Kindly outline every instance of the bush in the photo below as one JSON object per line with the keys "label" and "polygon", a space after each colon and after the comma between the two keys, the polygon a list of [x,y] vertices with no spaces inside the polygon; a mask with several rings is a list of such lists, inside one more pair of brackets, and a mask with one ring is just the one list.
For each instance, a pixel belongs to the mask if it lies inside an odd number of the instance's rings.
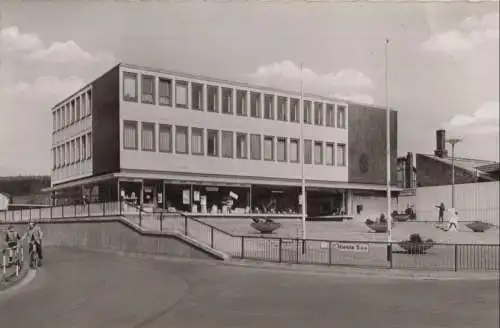
{"label": "bush", "polygon": [[366,219],[365,223],[368,225],[374,224],[375,222],[374,221],[370,219]]}
{"label": "bush", "polygon": [[414,233],[409,236],[409,241],[413,243],[420,243],[422,242],[422,238],[421,237],[418,233]]}

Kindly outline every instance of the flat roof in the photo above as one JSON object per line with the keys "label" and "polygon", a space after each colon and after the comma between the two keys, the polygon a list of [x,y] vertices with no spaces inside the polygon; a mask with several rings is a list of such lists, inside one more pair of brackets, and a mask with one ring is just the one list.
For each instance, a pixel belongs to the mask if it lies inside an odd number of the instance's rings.
{"label": "flat roof", "polygon": [[[120,62],[112,67],[104,73],[83,86],[73,93],[57,103],[51,108],[51,110],[59,106],[70,98],[87,88],[95,81],[117,67],[121,67],[152,72],[156,73],[172,75],[174,76],[188,79],[201,80],[214,83],[230,85],[236,87],[260,90],[261,92],[278,93],[290,96],[300,97],[300,90],[293,91],[266,86],[258,85],[254,85],[249,83],[237,81],[232,81],[224,79],[210,77],[199,74],[186,73],[175,71],[139,65]],[[386,110],[387,106],[381,106],[373,104],[367,104],[360,102],[338,98],[318,95],[304,92],[304,97],[343,104],[350,105],[359,105],[369,108]],[[391,112],[396,109],[390,108]]]}

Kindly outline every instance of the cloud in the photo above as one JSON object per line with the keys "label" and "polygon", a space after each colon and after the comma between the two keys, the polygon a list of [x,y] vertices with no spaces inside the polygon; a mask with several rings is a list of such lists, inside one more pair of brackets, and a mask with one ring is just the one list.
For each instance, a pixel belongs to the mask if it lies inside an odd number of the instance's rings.
{"label": "cloud", "polygon": [[461,22],[459,26],[455,29],[443,32],[432,36],[422,44],[422,48],[427,51],[432,52],[450,53],[457,52],[468,51],[473,49],[477,46],[493,40],[499,40],[499,13],[490,13],[480,17],[473,16],[467,18]]}
{"label": "cloud", "polygon": [[[363,73],[354,69],[344,69],[334,73],[328,73],[324,74],[318,73],[309,68],[304,67],[302,71],[303,83],[305,91],[321,95],[334,95],[334,97],[355,101],[363,100],[363,102],[372,103],[373,99],[368,95],[358,92],[361,89],[368,89],[372,87],[373,83],[371,79]],[[258,67],[255,72],[247,75],[254,83],[289,90],[299,90],[301,82],[301,74],[300,67],[296,64],[289,60],[280,61],[271,64]]]}
{"label": "cloud", "polygon": [[63,79],[54,76],[38,77],[33,83],[28,83],[23,81],[19,82],[14,86],[6,88],[2,91],[3,95],[7,97],[21,99],[27,96],[34,99],[40,100],[41,97],[43,100],[52,101],[62,99],[75,92],[85,84],[79,77],[70,77]]}
{"label": "cloud", "polygon": [[35,34],[26,34],[20,33],[19,28],[15,26],[11,26],[0,30],[0,45],[3,50],[10,51],[31,51],[37,49],[43,48],[43,43],[39,37]]}
{"label": "cloud", "polygon": [[53,42],[48,48],[35,50],[27,56],[27,59],[36,60],[59,64],[61,63],[78,62],[90,62],[115,61],[112,55],[105,53],[92,54],[83,50],[73,39],[65,42]]}
{"label": "cloud", "polygon": [[0,41],[3,52],[12,53],[21,52],[24,59],[55,64],[78,63],[115,62],[114,57],[108,53],[98,53],[92,54],[82,49],[74,40],[70,40],[63,42],[53,42],[46,48],[40,37],[35,34],[21,33],[17,26],[10,26],[0,30]]}
{"label": "cloud", "polygon": [[500,105],[498,101],[496,102],[489,102],[482,105],[471,115],[465,115],[461,114],[453,116],[449,121],[443,124],[445,128],[452,130],[454,132],[464,134],[491,134],[499,132],[499,111]]}

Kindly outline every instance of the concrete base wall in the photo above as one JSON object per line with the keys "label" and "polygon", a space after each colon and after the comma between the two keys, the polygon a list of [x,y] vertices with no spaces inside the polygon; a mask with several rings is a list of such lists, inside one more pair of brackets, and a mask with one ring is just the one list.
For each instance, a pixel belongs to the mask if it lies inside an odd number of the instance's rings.
{"label": "concrete base wall", "polygon": [[[131,253],[137,253],[201,259],[223,259],[223,257],[210,249],[201,245],[197,245],[194,241],[192,243],[177,234],[148,232],[141,231],[131,224],[120,218],[100,219],[96,220],[78,219],[56,220],[60,222],[40,223],[44,234],[44,246],[58,246],[73,247],[97,250],[108,250]],[[24,233],[27,228],[26,224],[14,223],[18,231]],[[2,231],[8,227],[2,222],[0,228]]]}

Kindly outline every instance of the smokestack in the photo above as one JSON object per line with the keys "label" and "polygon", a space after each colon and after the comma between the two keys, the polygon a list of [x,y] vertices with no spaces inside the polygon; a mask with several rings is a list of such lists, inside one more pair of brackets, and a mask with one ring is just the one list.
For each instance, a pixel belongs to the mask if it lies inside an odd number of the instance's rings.
{"label": "smokestack", "polygon": [[446,149],[446,131],[443,129],[441,129],[436,131],[436,149],[434,152],[435,156],[441,157],[442,158],[447,157],[448,153]]}

